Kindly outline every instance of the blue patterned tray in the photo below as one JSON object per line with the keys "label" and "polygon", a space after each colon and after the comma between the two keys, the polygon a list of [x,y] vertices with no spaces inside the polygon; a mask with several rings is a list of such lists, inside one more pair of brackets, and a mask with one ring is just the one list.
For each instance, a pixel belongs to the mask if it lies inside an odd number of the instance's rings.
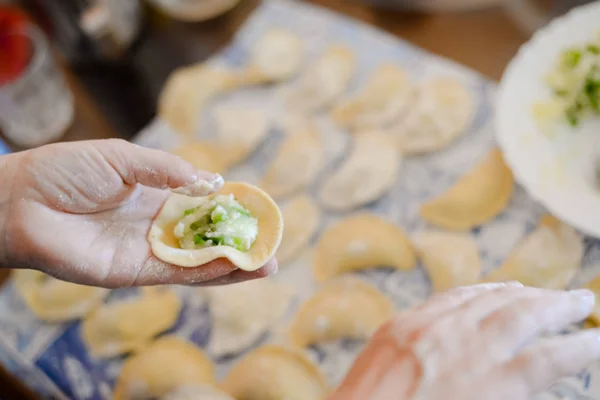
{"label": "blue patterned tray", "polygon": [[[242,27],[232,44],[214,57],[213,62],[239,66],[246,62],[249,48],[266,29],[281,27],[299,33],[310,49],[309,57],[313,57],[333,42],[341,42],[353,49],[359,57],[359,69],[351,91],[359,86],[369,72],[384,61],[392,61],[401,65],[416,79],[439,74],[452,76],[463,82],[472,93],[478,104],[477,113],[465,137],[446,150],[430,155],[405,160],[397,185],[389,193],[366,208],[397,223],[409,232],[426,227],[415,211],[423,200],[444,190],[469,169],[494,145],[492,120],[495,85],[471,70],[428,53],[371,27],[322,9],[298,2],[274,0],[266,1]],[[122,359],[99,361],[91,358],[80,337],[80,324],[48,325],[40,323],[27,309],[9,282],[0,292],[0,362],[40,395],[60,399],[98,400],[111,398],[112,387],[120,371]],[[521,188],[517,188],[510,206],[495,220],[471,232],[479,245],[485,272],[499,264],[520,239],[534,228],[543,210],[530,199]],[[421,268],[406,272],[381,269],[361,273],[360,277],[373,283],[390,296],[400,310],[424,300],[431,293],[428,278]],[[211,312],[190,288],[178,287],[185,304],[178,322],[171,332],[191,340],[203,348],[207,343],[211,328]],[[600,399],[600,370],[596,367],[557,384],[535,400],[585,400]],[[360,347],[351,342],[316,347],[313,355],[333,383],[338,382]],[[283,136],[279,128],[273,126],[269,137],[247,163],[231,172],[227,177],[256,183],[272,157]],[[294,282],[300,293],[296,302],[309,296],[314,288],[305,256],[301,256],[295,263],[282,269],[276,278],[283,281]],[[162,122],[157,120],[140,133],[135,142],[148,147],[168,149],[178,144],[178,137]],[[582,269],[572,284],[576,287],[599,273],[600,243],[586,238],[586,254]],[[223,101],[239,103],[248,102],[277,110],[272,89],[256,88],[235,93]],[[345,138],[324,119],[319,123],[332,141],[328,145],[333,155],[329,166],[323,171],[322,179],[344,158]],[[218,376],[222,376],[236,358],[216,360]],[[107,301],[114,301],[134,293],[137,289],[115,290]],[[321,229],[342,217],[334,214],[325,214]],[[315,194],[319,179],[308,193]]]}

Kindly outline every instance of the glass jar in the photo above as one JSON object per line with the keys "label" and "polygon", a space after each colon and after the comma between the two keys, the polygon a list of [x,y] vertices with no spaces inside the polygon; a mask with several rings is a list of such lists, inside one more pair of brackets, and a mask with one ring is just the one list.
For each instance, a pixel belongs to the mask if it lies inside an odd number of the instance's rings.
{"label": "glass jar", "polygon": [[1,33],[3,40],[19,40],[27,45],[29,52],[27,64],[17,77],[7,82],[0,84],[0,128],[7,139],[19,146],[29,148],[38,146],[52,142],[62,137],[72,123],[74,116],[74,103],[73,96],[53,55],[47,39],[41,30],[35,26],[29,24],[21,28],[11,31]]}

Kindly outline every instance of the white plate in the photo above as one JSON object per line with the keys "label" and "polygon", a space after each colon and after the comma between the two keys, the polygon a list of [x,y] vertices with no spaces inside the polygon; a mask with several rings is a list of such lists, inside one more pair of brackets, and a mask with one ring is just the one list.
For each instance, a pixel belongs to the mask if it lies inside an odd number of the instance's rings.
{"label": "white plate", "polygon": [[518,182],[538,201],[559,219],[592,236],[600,237],[600,190],[596,189],[594,176],[595,160],[600,154],[600,118],[588,120],[575,130],[565,124],[557,129],[552,139],[537,129],[531,110],[534,103],[549,98],[551,92],[543,81],[562,51],[572,45],[583,44],[593,39],[600,30],[600,2],[594,2],[574,9],[537,32],[528,43],[524,44],[507,68],[499,86],[496,119],[497,140],[503,150],[507,164],[511,167]]}

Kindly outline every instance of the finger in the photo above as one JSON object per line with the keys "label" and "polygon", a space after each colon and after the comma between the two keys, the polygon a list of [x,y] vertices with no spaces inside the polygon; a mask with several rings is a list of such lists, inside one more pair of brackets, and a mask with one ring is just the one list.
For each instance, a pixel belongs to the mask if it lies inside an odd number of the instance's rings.
{"label": "finger", "polygon": [[270,261],[263,267],[256,271],[249,271],[237,270],[223,276],[194,286],[206,287],[211,286],[220,286],[233,284],[257,279],[261,279],[271,275],[275,274],[278,268],[277,261],[274,259]]}
{"label": "finger", "polygon": [[486,293],[509,287],[523,287],[519,282],[509,282],[507,283],[489,283],[457,288],[448,291],[435,296],[413,310],[409,310],[400,314],[387,326],[394,330],[394,336],[405,335],[407,341],[414,341],[429,325],[456,308],[468,301]]}
{"label": "finger", "polygon": [[577,374],[596,360],[600,358],[600,330],[596,329],[559,337],[543,341],[531,347],[509,363],[503,366],[500,371],[492,371],[495,380],[505,381],[505,387],[512,387],[515,391],[510,398],[528,398],[546,389],[559,379]]}
{"label": "finger", "polygon": [[125,183],[131,185],[139,184],[150,187],[162,189],[171,189],[183,194],[194,196],[205,196],[220,190],[224,182],[220,175],[204,171],[197,171],[192,164],[170,153],[138,146],[123,140],[103,140],[105,141],[94,142],[94,146],[118,174]]}
{"label": "finger", "polygon": [[222,258],[214,260],[202,266],[191,268],[175,266],[164,262],[153,256],[151,256],[142,267],[137,276],[133,281],[132,286],[142,286],[167,284],[196,285],[204,282],[213,280],[231,273],[238,268],[226,259]]}
{"label": "finger", "polygon": [[547,332],[556,332],[570,324],[583,320],[592,312],[595,302],[594,293],[587,290],[570,291],[570,292],[537,290],[532,288],[526,288],[523,292],[529,292],[534,296],[515,298],[518,294],[513,294],[513,300],[507,303],[502,307],[493,312],[481,321],[480,326],[481,337],[487,342],[491,343],[496,353],[511,356],[520,348],[542,333]]}

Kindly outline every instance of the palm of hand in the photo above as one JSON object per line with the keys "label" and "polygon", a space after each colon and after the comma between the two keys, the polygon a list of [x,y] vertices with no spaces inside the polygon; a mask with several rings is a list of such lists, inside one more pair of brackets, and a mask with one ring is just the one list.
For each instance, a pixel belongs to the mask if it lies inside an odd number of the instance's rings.
{"label": "palm of hand", "polygon": [[[206,266],[190,269],[184,269],[163,263],[153,256],[146,237],[153,219],[159,211],[168,195],[168,191],[127,184],[104,155],[93,146],[79,147],[57,145],[50,150],[42,148],[28,154],[22,159],[15,177],[11,215],[8,223],[11,234],[12,247],[17,249],[17,259],[25,259],[29,265],[39,265],[42,270],[62,279],[81,283],[113,287],[165,283],[196,284],[224,276],[235,269],[230,263],[218,260]],[[149,169],[144,173],[151,174],[157,173]]]}

